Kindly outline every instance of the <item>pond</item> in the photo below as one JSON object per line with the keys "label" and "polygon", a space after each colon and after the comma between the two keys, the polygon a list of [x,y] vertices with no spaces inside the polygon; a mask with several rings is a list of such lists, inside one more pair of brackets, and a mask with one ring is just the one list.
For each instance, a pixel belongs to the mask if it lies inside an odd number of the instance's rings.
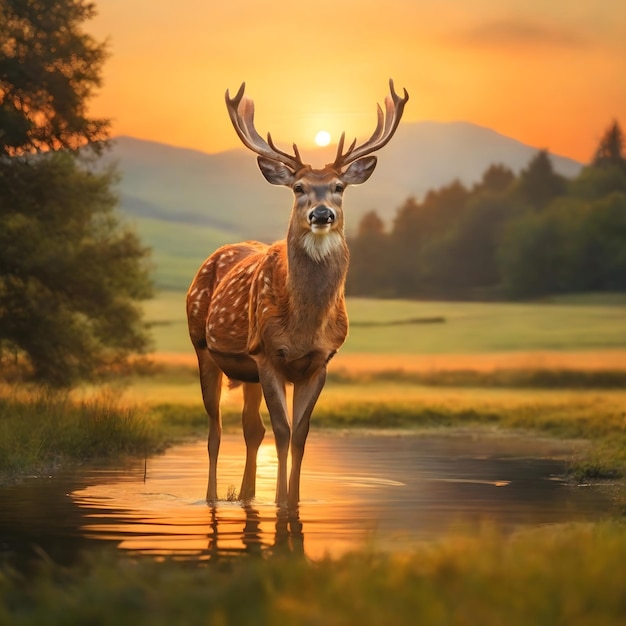
{"label": "pond", "polygon": [[110,545],[128,553],[210,560],[250,552],[294,551],[315,559],[328,554],[334,557],[367,544],[383,550],[401,550],[454,532],[472,532],[485,525],[493,525],[507,533],[517,528],[573,521],[596,521],[616,511],[609,488],[573,485],[564,479],[568,460],[580,444],[551,440],[463,433],[440,435],[372,434],[333,434],[312,432],[307,444],[301,484],[302,500],[298,518],[278,515],[273,502],[276,471],[276,456],[272,438],[268,435],[260,450],[256,501],[249,507],[225,500],[228,492],[239,487],[243,469],[244,445],[240,435],[227,435],[223,438],[218,471],[218,494],[225,499],[212,509],[205,504],[207,456],[205,442],[188,443],[171,448],[165,454],[127,463],[120,467],[85,467],[44,478],[35,478],[0,489],[0,554],[6,559],[19,561],[42,550],[56,561],[71,563],[82,551]]}

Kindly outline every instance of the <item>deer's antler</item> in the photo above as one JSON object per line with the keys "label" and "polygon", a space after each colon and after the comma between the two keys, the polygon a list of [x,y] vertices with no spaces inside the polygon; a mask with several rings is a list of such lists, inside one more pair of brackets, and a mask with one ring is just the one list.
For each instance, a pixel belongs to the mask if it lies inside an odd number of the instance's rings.
{"label": "deer's antler", "polygon": [[254,103],[250,98],[244,97],[245,81],[240,87],[236,95],[232,99],[227,89],[225,96],[228,113],[236,132],[245,146],[257,154],[282,163],[296,172],[304,166],[295,142],[292,146],[295,154],[291,155],[277,148],[273,142],[269,132],[266,141],[259,135],[254,126]]}
{"label": "deer's antler", "polygon": [[400,97],[395,91],[393,80],[389,79],[390,93],[385,99],[385,115],[379,105],[377,105],[377,126],[371,137],[365,142],[356,148],[356,138],[344,154],[343,152],[345,133],[341,135],[338,145],[336,157],[332,167],[340,169],[362,157],[380,149],[388,143],[395,133],[401,119],[405,105],[409,98],[408,92],[404,88],[404,97]]}

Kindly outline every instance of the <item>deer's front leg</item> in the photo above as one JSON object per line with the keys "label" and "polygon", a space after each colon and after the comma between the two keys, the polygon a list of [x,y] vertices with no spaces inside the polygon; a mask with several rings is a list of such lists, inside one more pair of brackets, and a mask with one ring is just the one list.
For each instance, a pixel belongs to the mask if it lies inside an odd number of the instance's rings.
{"label": "deer's front leg", "polygon": [[294,385],[293,406],[293,433],[291,441],[291,456],[292,463],[289,483],[288,504],[290,509],[296,509],[300,498],[300,475],[306,440],[308,435],[311,415],[326,380],[326,367],[317,371],[308,380],[299,382]]}
{"label": "deer's front leg", "polygon": [[278,471],[276,493],[276,502],[278,506],[283,507],[287,506],[287,461],[291,432],[289,423],[286,396],[286,387],[284,379],[277,374],[273,369],[265,364],[259,364],[259,377],[265,400],[270,416],[271,423],[274,434],[278,459]]}

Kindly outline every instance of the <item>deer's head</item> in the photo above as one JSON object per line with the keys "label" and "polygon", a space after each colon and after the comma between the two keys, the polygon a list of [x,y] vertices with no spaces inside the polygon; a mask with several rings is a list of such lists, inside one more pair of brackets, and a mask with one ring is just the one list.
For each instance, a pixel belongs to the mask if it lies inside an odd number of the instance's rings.
{"label": "deer's head", "polygon": [[369,155],[385,146],[390,140],[398,127],[408,96],[405,88],[403,98],[394,91],[393,80],[389,80],[390,93],[385,100],[385,114],[378,104],[377,111],[378,117],[376,129],[370,138],[357,147],[355,139],[344,153],[345,133],[340,137],[335,161],[318,170],[303,162],[297,146],[293,143],[293,155],[276,148],[269,132],[265,141],[254,128],[254,102],[244,95],[245,82],[233,98],[226,91],[226,102],[229,115],[235,129],[243,144],[258,155],[257,159],[260,170],[268,182],[290,188],[295,195],[290,229],[297,229],[311,256],[322,258],[327,250],[333,248],[327,244],[334,238],[343,236],[344,222],[342,204],[343,193],[347,186],[363,183],[372,175],[378,159]]}

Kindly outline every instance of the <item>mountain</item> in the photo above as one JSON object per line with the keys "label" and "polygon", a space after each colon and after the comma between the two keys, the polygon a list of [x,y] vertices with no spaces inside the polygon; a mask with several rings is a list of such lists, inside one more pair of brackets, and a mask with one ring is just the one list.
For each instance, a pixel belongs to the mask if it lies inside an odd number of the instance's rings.
{"label": "mountain", "polygon": [[[184,288],[203,259],[219,245],[249,238],[269,241],[284,237],[291,207],[291,192],[270,186],[259,172],[254,155],[245,148],[212,154],[122,136],[115,139],[110,157],[116,161],[122,176],[118,189],[121,211],[136,227],[143,240],[153,247],[157,286],[164,288]],[[355,229],[364,212],[375,209],[384,220],[391,221],[398,208],[408,196],[422,197],[428,190],[440,187],[457,179],[469,186],[480,180],[490,164],[502,163],[518,173],[536,153],[537,149],[483,127],[468,123],[417,122],[401,125],[392,142],[381,151],[377,170],[365,185],[348,189],[345,199],[347,230]],[[551,155],[555,170],[567,177],[576,176],[582,165],[568,158]],[[334,158],[334,149],[316,149],[306,154],[304,158],[318,167]]]}

